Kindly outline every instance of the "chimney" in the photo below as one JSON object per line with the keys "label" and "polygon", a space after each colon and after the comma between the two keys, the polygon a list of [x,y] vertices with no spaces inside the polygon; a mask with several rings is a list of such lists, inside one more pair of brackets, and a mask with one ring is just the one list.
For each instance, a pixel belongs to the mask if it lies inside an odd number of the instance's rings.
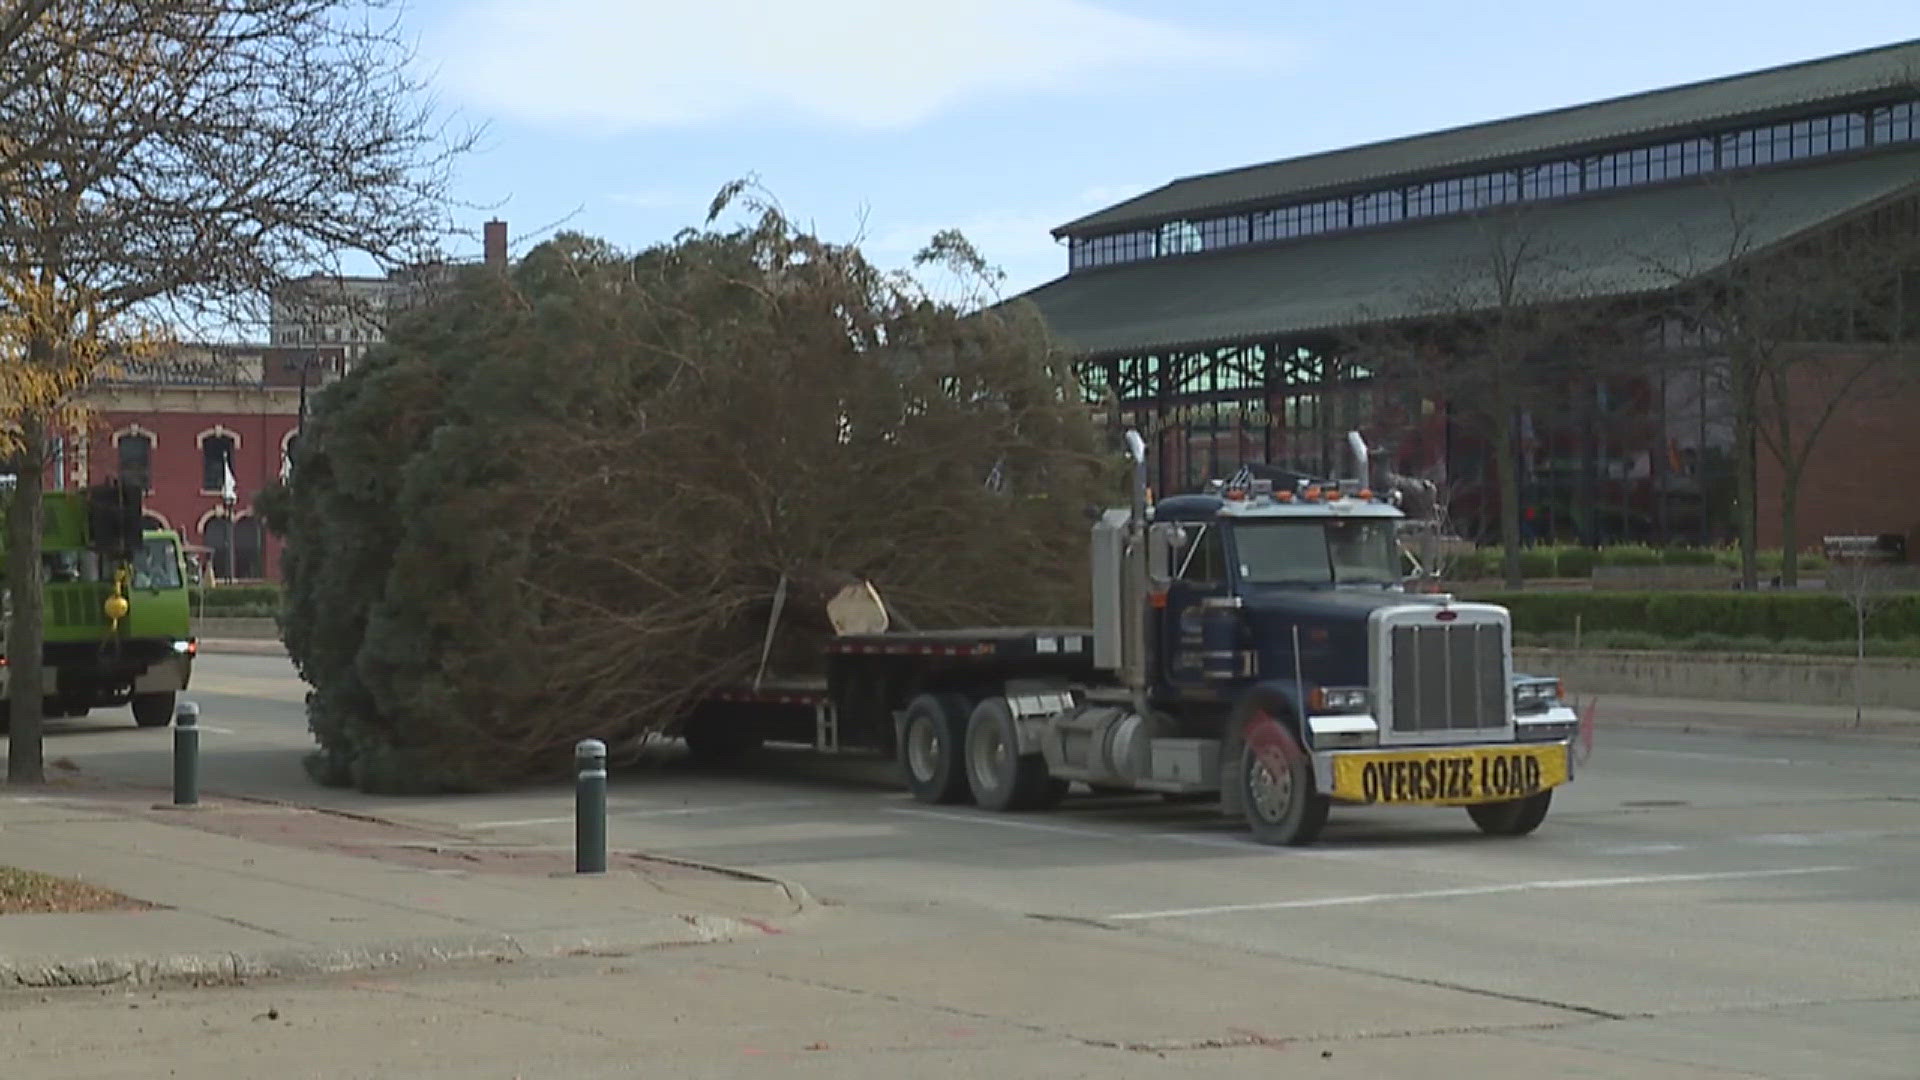
{"label": "chimney", "polygon": [[486,222],[484,228],[484,260],[487,265],[497,269],[506,270],[508,262],[508,242],[507,223],[497,219]]}

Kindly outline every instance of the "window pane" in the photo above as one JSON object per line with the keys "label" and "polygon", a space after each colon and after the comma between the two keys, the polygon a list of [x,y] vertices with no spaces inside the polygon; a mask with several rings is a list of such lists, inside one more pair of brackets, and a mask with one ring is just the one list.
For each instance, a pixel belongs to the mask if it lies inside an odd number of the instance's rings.
{"label": "window pane", "polygon": [[233,459],[234,445],[233,438],[226,436],[209,436],[202,443],[203,471],[203,491],[217,491],[222,488],[228,465]]}

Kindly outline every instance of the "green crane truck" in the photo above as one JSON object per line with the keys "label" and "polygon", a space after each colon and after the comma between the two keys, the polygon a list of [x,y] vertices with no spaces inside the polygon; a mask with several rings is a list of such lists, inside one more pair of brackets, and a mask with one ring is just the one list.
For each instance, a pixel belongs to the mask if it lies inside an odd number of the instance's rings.
{"label": "green crane truck", "polygon": [[[188,580],[180,536],[170,531],[144,530],[140,491],[111,481],[79,491],[45,492],[42,552],[44,583],[43,687],[47,717],[82,717],[94,708],[129,705],[138,727],[163,727],[172,720],[177,694],[187,688],[198,645],[191,628]],[[0,697],[7,696],[12,655],[0,655]],[[8,596],[0,636],[10,624],[11,600]],[[9,713],[0,706],[0,731],[4,731]]]}

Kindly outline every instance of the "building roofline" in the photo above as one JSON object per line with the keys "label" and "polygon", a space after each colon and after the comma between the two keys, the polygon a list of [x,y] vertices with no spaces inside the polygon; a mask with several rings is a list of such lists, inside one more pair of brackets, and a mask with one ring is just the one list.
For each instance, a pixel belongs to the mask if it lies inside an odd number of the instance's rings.
{"label": "building roofline", "polygon": [[[1347,155],[1386,150],[1454,137],[1517,128],[1525,124],[1586,113],[1597,113],[1631,104],[1753,80],[1769,80],[1794,72],[1839,65],[1877,55],[1893,56],[1912,50],[1908,77],[1920,93],[1920,37],[1759,69],[1629,93],[1602,99],[1325,150],[1226,169],[1185,175],[1136,196],[1055,227],[1050,234],[1059,240],[1097,227],[1102,233],[1179,216],[1180,211],[1157,209],[1130,215],[1122,212],[1127,206],[1146,203],[1183,187],[1255,174],[1282,166],[1324,162]],[[1331,182],[1276,190],[1233,200],[1197,203],[1184,211],[1219,211],[1323,194],[1392,177],[1442,173],[1473,165],[1486,165],[1541,156],[1559,148],[1588,147],[1665,132],[1682,131],[1739,117],[1762,117],[1787,111],[1802,111],[1809,105],[1875,97],[1901,87],[1901,80],[1887,77],[1878,82],[1864,81],[1789,102],[1771,102],[1754,108],[1676,115],[1668,123],[1626,127],[1607,135],[1543,144],[1533,149],[1458,158],[1396,170],[1356,172]]]}

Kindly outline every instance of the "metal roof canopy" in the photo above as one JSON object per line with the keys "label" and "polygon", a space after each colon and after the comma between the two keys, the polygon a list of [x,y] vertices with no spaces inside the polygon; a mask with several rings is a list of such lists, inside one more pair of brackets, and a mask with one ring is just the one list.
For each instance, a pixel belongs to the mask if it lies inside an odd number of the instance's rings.
{"label": "metal roof canopy", "polygon": [[[1490,253],[1489,215],[1433,219],[1180,258],[1150,260],[1065,276],[1026,293],[1056,335],[1092,358],[1298,336],[1435,314],[1434,296],[1459,296],[1462,276],[1483,272]],[[1515,216],[1542,254],[1539,280],[1529,283],[1529,298],[1543,302],[1636,295],[1664,291],[1721,266],[1904,195],[1920,193],[1920,147],[1759,172],[1731,180],[1688,182],[1494,211],[1495,216]]]}
{"label": "metal roof canopy", "polygon": [[1286,200],[1384,180],[1543,156],[1551,151],[1677,133],[1747,117],[1759,118],[1829,102],[1836,104],[1920,87],[1920,38],[1896,44],[1554,110],[1179,179],[1147,193],[1056,227],[1053,236],[1085,235]]}

